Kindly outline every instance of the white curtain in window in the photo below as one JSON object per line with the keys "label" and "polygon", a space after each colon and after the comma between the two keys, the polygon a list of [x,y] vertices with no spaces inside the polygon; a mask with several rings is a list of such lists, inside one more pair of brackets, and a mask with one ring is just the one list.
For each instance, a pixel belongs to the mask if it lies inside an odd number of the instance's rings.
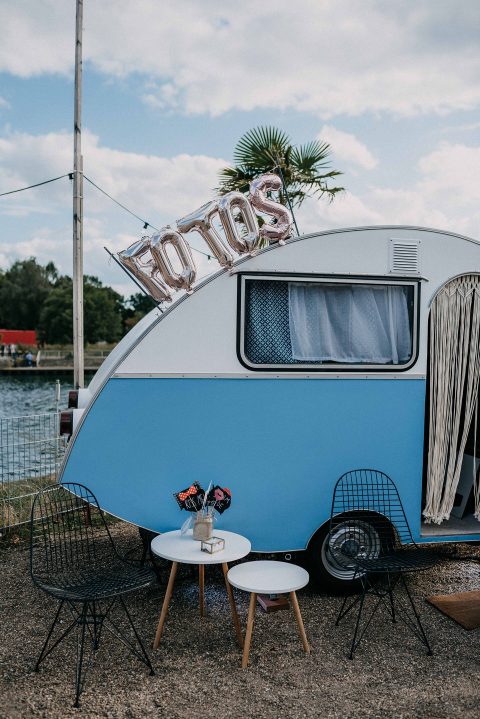
{"label": "white curtain in window", "polygon": [[348,363],[404,363],[411,357],[412,345],[407,299],[407,288],[402,286],[347,284],[322,284],[289,282],[289,325],[293,359],[304,361],[330,361]]}

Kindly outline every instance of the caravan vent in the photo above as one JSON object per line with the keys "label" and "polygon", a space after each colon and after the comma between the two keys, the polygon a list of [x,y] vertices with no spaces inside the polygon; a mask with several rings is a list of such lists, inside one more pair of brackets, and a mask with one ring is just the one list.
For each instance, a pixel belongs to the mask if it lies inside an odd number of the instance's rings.
{"label": "caravan vent", "polygon": [[390,244],[390,272],[405,275],[420,274],[420,240],[407,240],[391,239]]}

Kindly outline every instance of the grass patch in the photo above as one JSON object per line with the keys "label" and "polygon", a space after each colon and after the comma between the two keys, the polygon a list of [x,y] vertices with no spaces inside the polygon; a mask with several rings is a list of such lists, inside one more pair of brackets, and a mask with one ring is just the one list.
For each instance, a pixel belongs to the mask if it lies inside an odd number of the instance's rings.
{"label": "grass patch", "polygon": [[[40,490],[57,485],[55,474],[50,476],[29,478],[10,483],[0,489],[0,549],[26,542],[30,540],[30,522],[33,502],[36,495]],[[91,526],[100,526],[101,521],[97,512],[91,512]],[[109,526],[121,521],[117,517],[104,513],[105,520]]]}

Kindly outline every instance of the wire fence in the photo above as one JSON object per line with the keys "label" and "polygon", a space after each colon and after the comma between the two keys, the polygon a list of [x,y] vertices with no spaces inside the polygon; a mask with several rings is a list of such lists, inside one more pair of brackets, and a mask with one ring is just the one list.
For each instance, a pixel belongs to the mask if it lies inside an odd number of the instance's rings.
{"label": "wire fence", "polygon": [[[62,348],[64,349],[52,350],[39,349],[36,355],[35,362],[37,367],[59,367],[57,366],[68,367],[73,366],[73,348]],[[96,368],[100,366],[104,360],[110,353],[112,349],[93,349],[87,348],[84,353],[85,366],[91,368]]]}
{"label": "wire fence", "polygon": [[67,444],[67,435],[60,436],[60,415],[56,412],[0,419],[0,533],[11,528],[29,522],[33,498],[39,489],[56,483],[59,469]]}

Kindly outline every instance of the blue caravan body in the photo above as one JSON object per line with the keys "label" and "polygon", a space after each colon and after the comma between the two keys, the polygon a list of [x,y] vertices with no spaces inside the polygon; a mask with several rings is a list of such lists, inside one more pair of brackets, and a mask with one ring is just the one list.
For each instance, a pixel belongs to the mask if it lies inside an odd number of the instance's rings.
{"label": "blue caravan body", "polygon": [[[373,227],[331,231],[304,236],[236,260],[232,270],[221,270],[197,285],[192,294],[180,294],[167,310],[154,309],[117,345],[80,397],[76,426],[63,467],[62,482],[83,482],[93,489],[103,509],[140,526],[160,532],[179,528],[184,519],[172,495],[197,480],[205,488],[211,481],[232,490],[232,507],[218,520],[221,528],[248,535],[254,551],[285,553],[310,549],[313,540],[324,533],[330,515],[333,486],[340,475],[351,469],[371,466],[391,476],[398,487],[415,540],[421,542],[480,539],[480,524],[472,517],[436,524],[422,524],[422,491],[424,487],[429,325],[430,306],[438,292],[455,277],[480,273],[480,246],[476,241],[450,233],[414,227]],[[361,326],[367,289],[377,307],[389,305],[389,329],[397,345],[395,358],[364,346],[345,357],[334,328],[357,335],[360,346],[370,341]],[[318,312],[320,299],[334,334],[302,349],[303,314]]]}

